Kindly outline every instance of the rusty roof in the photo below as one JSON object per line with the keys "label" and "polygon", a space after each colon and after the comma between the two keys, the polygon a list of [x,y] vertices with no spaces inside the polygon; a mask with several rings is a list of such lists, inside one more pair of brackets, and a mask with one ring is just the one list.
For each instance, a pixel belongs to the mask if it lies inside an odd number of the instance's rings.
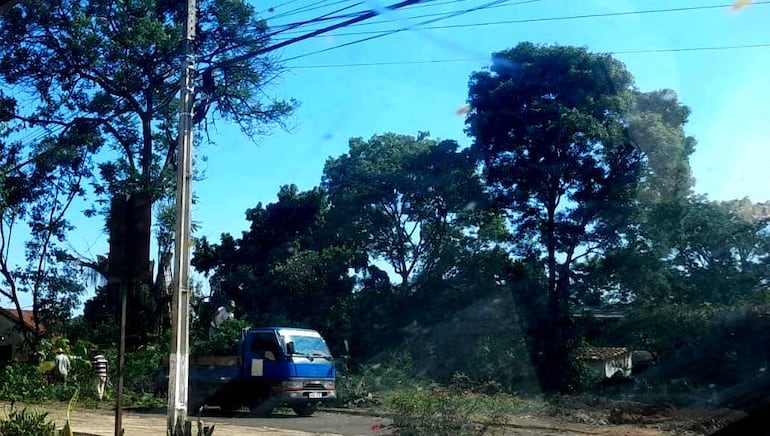
{"label": "rusty roof", "polygon": [[614,358],[624,354],[628,352],[628,349],[624,347],[582,347],[577,350],[576,358],[580,360],[604,360]]}
{"label": "rusty roof", "polygon": [[[32,310],[22,310],[22,317],[24,325],[28,328],[34,331],[35,327],[33,312]],[[2,308],[0,312],[1,313],[15,322],[18,322],[18,317],[16,309]],[[45,327],[42,325],[40,325],[41,331],[45,331]]]}

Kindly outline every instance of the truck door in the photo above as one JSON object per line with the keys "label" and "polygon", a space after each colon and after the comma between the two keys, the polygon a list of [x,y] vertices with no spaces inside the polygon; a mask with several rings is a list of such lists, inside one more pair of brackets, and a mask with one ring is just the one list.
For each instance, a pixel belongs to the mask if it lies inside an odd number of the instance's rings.
{"label": "truck door", "polygon": [[250,341],[244,361],[245,373],[254,378],[259,378],[268,384],[273,384],[282,380],[281,365],[282,353],[280,353],[280,347],[275,332],[271,331],[255,332],[250,333]]}

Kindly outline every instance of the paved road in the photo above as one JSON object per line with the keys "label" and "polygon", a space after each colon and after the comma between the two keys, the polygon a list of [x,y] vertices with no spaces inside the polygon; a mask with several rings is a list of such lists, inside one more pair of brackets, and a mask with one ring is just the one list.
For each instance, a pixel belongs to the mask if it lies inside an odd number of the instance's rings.
{"label": "paved road", "polygon": [[[279,412],[275,413],[269,418],[256,418],[243,413],[222,414],[212,409],[203,415],[204,422],[218,423],[248,427],[268,427],[308,432],[314,434],[356,436],[383,435],[386,426],[390,424],[390,420],[386,418],[333,413],[318,411],[311,417],[300,417],[290,412],[284,413]],[[377,432],[373,428],[378,422],[383,431]]]}

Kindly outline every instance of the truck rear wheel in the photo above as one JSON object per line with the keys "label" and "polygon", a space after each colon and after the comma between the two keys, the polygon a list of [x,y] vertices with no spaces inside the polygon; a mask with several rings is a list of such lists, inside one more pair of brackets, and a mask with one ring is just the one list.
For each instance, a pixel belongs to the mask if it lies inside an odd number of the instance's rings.
{"label": "truck rear wheel", "polygon": [[314,402],[305,403],[294,405],[290,408],[298,415],[304,417],[308,417],[313,415],[317,409],[318,403]]}
{"label": "truck rear wheel", "polygon": [[237,411],[241,409],[242,405],[240,402],[236,402],[228,401],[226,402],[221,402],[219,405],[220,410],[223,412],[229,413]]}

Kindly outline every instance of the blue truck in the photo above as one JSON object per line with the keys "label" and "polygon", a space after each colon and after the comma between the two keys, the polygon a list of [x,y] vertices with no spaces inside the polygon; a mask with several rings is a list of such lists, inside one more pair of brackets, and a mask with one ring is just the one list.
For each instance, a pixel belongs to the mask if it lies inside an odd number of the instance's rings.
{"label": "blue truck", "polygon": [[[189,366],[188,411],[193,414],[203,406],[217,406],[223,410],[236,410],[246,406],[255,414],[269,416],[275,407],[289,406],[299,416],[312,416],[320,402],[336,398],[335,382],[336,370],[330,351],[321,335],[313,330],[282,327],[252,327],[243,330],[237,356],[191,356]],[[168,378],[166,365],[164,379]]]}

